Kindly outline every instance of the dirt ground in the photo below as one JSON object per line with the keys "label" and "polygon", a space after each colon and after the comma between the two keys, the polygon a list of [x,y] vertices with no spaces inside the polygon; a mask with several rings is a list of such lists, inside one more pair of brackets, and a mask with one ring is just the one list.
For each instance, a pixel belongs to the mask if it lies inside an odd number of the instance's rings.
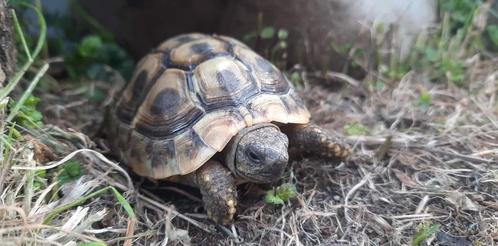
{"label": "dirt ground", "polygon": [[[272,185],[244,185],[239,188],[240,204],[235,223],[230,227],[216,226],[206,219],[198,191],[192,188],[145,180],[128,173],[125,166],[113,163],[112,155],[106,152],[105,141],[96,135],[110,97],[93,100],[88,94],[99,90],[112,94],[124,81],[117,76],[112,84],[100,81],[85,82],[85,84],[65,83],[59,91],[47,91],[41,95],[46,125],[41,142],[50,147],[58,159],[73,156],[83,164],[86,173],[78,181],[65,184],[59,189],[63,196],[46,204],[40,204],[30,212],[36,214],[64,204],[71,204],[83,195],[111,185],[121,190],[137,214],[137,219],[130,219],[116,198],[110,193],[104,193],[61,212],[55,216],[50,228],[44,228],[26,233],[50,237],[60,242],[105,240],[109,245],[128,243],[135,245],[398,245],[409,245],[419,236],[426,245],[496,245],[498,240],[498,110],[495,102],[498,91],[497,59],[482,62],[477,59],[470,63],[469,88],[461,88],[454,85],[431,83],[424,74],[408,73],[399,81],[376,88],[347,77],[306,75],[308,84],[300,92],[312,113],[312,120],[333,133],[341,136],[354,150],[353,156],[346,163],[332,163],[302,155],[292,160],[281,182],[290,182],[297,186],[298,196],[282,206],[268,205],[263,200],[264,194]],[[431,95],[430,105],[421,104],[420,96],[423,92]],[[16,180],[25,176],[21,168],[6,179]],[[38,191],[33,197],[45,197],[44,191]],[[70,229],[74,234],[60,234]],[[13,184],[4,193],[15,189]],[[102,156],[92,150],[107,154]],[[64,160],[51,165],[60,165]]]}

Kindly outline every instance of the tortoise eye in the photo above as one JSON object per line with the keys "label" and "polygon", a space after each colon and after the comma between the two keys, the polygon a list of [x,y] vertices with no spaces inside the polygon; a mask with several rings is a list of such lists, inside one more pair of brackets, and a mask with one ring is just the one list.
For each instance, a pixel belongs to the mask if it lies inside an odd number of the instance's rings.
{"label": "tortoise eye", "polygon": [[246,154],[249,159],[253,162],[256,163],[261,163],[262,161],[262,159],[258,156],[254,150],[250,149],[249,149]]}

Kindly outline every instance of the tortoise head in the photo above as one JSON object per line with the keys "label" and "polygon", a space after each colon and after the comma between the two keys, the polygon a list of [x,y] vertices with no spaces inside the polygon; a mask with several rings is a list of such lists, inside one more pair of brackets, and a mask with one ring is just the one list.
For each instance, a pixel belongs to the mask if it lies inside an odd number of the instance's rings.
{"label": "tortoise head", "polygon": [[226,163],[233,173],[237,176],[251,182],[264,183],[269,183],[280,179],[287,165],[289,157],[288,154],[288,137],[280,131],[278,127],[272,124],[260,124],[244,129],[235,136],[232,141],[226,156]]}

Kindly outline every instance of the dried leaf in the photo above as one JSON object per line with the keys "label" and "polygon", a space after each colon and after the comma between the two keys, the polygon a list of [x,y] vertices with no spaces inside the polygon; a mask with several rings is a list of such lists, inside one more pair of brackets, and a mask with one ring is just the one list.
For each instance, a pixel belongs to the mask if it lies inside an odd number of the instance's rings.
{"label": "dried leaf", "polygon": [[[71,216],[64,224],[61,228],[67,231],[73,231],[76,227],[88,214],[89,208],[87,207],[77,207],[76,211],[73,212]],[[62,241],[61,239],[69,234],[63,232],[59,232],[54,234],[53,234],[46,239],[49,241]]]}
{"label": "dried leaf", "polygon": [[409,187],[414,188],[418,186],[417,183],[406,174],[400,170],[392,168],[391,170],[393,171],[395,175],[404,185]]}
{"label": "dried leaf", "polygon": [[464,194],[456,192],[452,192],[447,195],[446,199],[450,202],[456,207],[463,210],[472,211],[479,211],[479,205],[476,204]]}
{"label": "dried leaf", "polygon": [[189,235],[187,230],[179,229],[172,229],[171,231],[170,229],[167,233],[169,240],[173,241],[178,241],[182,242],[187,245],[189,245],[191,241],[191,239]]}
{"label": "dried leaf", "polygon": [[497,202],[485,201],[480,202],[483,204],[481,205],[487,206],[485,207],[491,208],[497,211],[498,211],[498,204]]}

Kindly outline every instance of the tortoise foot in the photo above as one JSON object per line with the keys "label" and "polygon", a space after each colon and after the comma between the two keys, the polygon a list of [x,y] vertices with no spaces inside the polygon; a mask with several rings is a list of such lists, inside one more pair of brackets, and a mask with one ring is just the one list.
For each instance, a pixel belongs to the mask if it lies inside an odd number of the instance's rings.
{"label": "tortoise foot", "polygon": [[237,192],[234,180],[229,170],[218,162],[210,161],[202,166],[197,172],[197,182],[203,198],[204,206],[207,212],[208,217],[216,223],[226,225],[232,223],[236,211],[237,201]]}
{"label": "tortoise foot", "polygon": [[296,125],[290,126],[287,130],[289,138],[290,146],[304,152],[317,155],[324,158],[331,159],[346,160],[351,154],[351,149],[337,137],[330,134],[320,127],[314,124],[307,124],[305,125]]}

